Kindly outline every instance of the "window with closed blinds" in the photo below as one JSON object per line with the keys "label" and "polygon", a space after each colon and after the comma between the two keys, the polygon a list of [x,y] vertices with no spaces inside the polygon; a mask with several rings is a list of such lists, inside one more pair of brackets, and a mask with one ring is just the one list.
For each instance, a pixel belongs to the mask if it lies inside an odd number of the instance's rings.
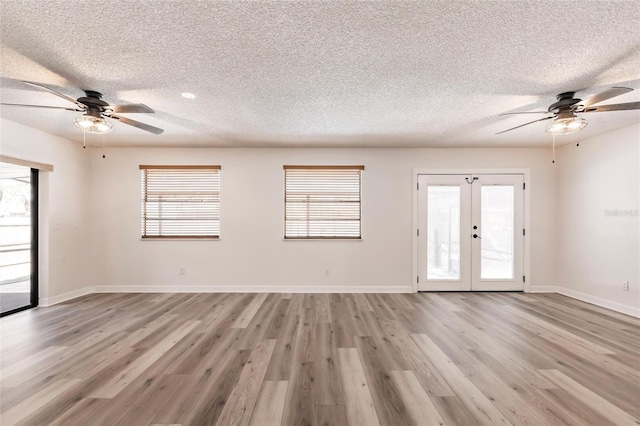
{"label": "window with closed blinds", "polygon": [[284,165],[285,181],[285,239],[361,239],[361,172],[365,166],[290,166]]}
{"label": "window with closed blinds", "polygon": [[141,165],[142,203],[142,238],[218,238],[220,231],[220,166],[157,166]]}

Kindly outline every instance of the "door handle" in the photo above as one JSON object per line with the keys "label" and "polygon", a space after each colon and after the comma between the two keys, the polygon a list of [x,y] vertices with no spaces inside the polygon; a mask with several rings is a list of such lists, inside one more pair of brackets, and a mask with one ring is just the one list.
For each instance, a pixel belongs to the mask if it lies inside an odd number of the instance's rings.
{"label": "door handle", "polygon": [[476,238],[481,239],[481,237],[477,234],[473,234],[473,238]]}

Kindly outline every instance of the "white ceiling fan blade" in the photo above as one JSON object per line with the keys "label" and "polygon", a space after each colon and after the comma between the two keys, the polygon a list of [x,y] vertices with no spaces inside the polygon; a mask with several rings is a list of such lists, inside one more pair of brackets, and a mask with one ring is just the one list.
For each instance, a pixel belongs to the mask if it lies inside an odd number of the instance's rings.
{"label": "white ceiling fan blade", "polygon": [[620,87],[614,87],[606,91],[583,100],[576,105],[576,110],[579,111],[584,109],[590,106],[611,98],[627,93],[634,90],[632,88]]}
{"label": "white ceiling fan blade", "polygon": [[58,92],[43,85],[36,83],[25,81],[23,81],[23,83],[36,87],[40,89],[45,90],[57,96],[70,102],[75,104],[80,107],[84,109],[85,105],[72,98],[68,96]]}

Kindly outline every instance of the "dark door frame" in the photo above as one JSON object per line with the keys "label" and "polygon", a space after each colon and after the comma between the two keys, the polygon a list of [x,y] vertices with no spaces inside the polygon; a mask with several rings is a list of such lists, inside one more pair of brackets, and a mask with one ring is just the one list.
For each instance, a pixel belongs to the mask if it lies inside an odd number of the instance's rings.
{"label": "dark door frame", "polygon": [[31,307],[37,307],[39,303],[39,269],[38,265],[39,257],[39,183],[39,170],[32,167],[31,172],[32,198],[31,201],[31,283]]}
{"label": "dark door frame", "polygon": [[8,315],[38,306],[39,300],[39,294],[38,290],[39,286],[38,276],[39,272],[38,265],[38,229],[39,219],[38,210],[39,186],[39,170],[31,167],[31,198],[30,202],[31,206],[31,237],[30,245],[31,277],[31,283],[30,304],[19,308],[0,313],[0,318]]}

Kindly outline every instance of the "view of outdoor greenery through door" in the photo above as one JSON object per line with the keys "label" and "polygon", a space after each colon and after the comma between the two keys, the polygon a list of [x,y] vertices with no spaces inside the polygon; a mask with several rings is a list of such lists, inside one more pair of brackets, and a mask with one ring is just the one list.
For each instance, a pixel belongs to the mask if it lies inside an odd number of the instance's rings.
{"label": "view of outdoor greenery through door", "polygon": [[31,305],[32,273],[31,263],[32,257],[31,249],[32,227],[32,189],[31,168],[4,163],[0,163],[0,313],[4,314]]}

